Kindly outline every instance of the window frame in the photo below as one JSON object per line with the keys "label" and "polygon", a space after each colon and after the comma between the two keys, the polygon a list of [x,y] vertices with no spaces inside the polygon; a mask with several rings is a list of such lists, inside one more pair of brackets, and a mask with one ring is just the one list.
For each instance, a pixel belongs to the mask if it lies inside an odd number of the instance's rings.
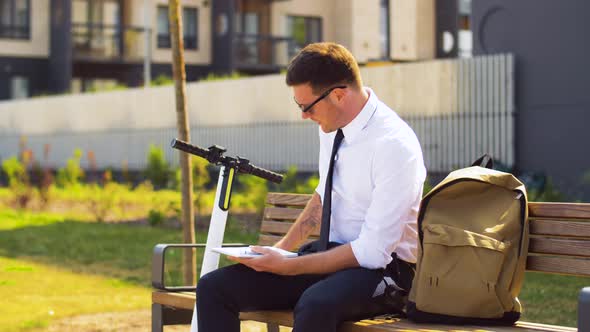
{"label": "window frame", "polygon": [[[0,17],[0,39],[31,40],[31,0],[1,0],[8,2],[10,7],[9,12],[8,18],[9,22],[2,22],[2,17]],[[26,23],[23,25],[18,25],[15,23],[16,17],[16,5],[17,1],[24,1],[26,8]],[[16,34],[16,29],[22,29],[22,31]]]}
{"label": "window frame", "polygon": [[[185,49],[192,50],[198,50],[199,42],[198,34],[199,30],[199,11],[198,7],[183,7],[183,37],[184,45]],[[189,16],[186,15],[188,11],[194,11],[195,26],[195,30],[189,32],[186,28],[187,24],[185,24],[184,19]]]}
{"label": "window frame", "polygon": [[[324,28],[323,25],[323,16],[316,16],[294,15],[287,15],[287,23],[288,27],[287,28],[291,34],[288,36],[293,39],[294,47],[298,47],[302,48],[311,43],[319,42],[323,41]],[[293,31],[292,24],[293,20],[299,18],[304,19],[305,35],[305,40],[303,45],[298,44],[293,35]],[[318,40],[311,40],[310,25],[311,21],[319,22],[319,36]]]}
{"label": "window frame", "polygon": [[[182,6],[183,32],[184,49],[193,51],[198,50],[199,46],[199,8],[191,6]],[[168,33],[161,33],[159,29],[159,19],[160,11],[164,10],[168,13],[168,6],[164,5],[157,5],[157,26],[156,28],[157,48],[162,49],[167,49],[171,48],[170,32],[169,25],[170,24],[168,14],[166,15],[166,23],[168,26]],[[185,20],[187,16],[186,13],[189,11],[193,11],[195,20],[195,31],[188,31],[186,28]]]}

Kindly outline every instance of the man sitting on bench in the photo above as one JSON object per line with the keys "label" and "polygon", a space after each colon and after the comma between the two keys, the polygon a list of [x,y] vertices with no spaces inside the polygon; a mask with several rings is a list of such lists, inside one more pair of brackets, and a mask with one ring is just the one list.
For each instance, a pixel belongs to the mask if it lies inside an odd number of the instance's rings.
{"label": "man sitting on bench", "polygon": [[320,240],[302,246],[297,258],[286,258],[271,250],[258,247],[252,249],[264,255],[254,258],[231,258],[240,263],[210,272],[200,279],[197,286],[198,327],[200,332],[238,332],[240,328],[239,311],[294,310],[294,332],[335,332],[341,322],[401,311],[412,280],[417,247],[417,215],[426,173],[420,145],[414,132],[395,112],[378,99],[373,90],[363,87],[358,65],[350,52],[342,46],[334,43],[315,43],[307,46],[297,54],[288,67],[286,82],[292,89],[303,119],[310,119],[318,123],[320,148],[319,163],[320,182],[312,198],[285,237],[274,246],[290,251],[302,244],[317,226],[321,224]]}

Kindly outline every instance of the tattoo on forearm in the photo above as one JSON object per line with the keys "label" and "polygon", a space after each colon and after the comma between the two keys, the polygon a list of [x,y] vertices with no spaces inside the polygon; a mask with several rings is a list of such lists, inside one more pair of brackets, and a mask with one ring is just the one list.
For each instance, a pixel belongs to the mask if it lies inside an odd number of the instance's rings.
{"label": "tattoo on forearm", "polygon": [[302,220],[300,228],[300,235],[302,239],[307,237],[317,226],[321,220],[321,205],[319,206],[315,206],[311,208],[308,214],[306,219]]}

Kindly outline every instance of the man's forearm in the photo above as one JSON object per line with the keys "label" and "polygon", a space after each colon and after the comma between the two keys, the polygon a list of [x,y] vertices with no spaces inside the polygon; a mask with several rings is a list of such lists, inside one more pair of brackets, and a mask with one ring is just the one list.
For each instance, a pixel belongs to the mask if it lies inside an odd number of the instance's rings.
{"label": "man's forearm", "polygon": [[320,226],[322,213],[322,206],[320,197],[315,191],[312,197],[300,215],[289,230],[285,237],[278,242],[275,246],[283,249],[290,250],[296,248],[305,241],[314,230]]}

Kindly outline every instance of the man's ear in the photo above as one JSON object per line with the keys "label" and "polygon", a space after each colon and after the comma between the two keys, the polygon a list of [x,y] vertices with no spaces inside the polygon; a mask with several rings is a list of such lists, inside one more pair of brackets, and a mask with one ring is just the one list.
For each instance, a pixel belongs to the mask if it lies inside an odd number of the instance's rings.
{"label": "man's ear", "polygon": [[341,102],[346,95],[348,89],[335,89],[333,92],[335,96],[337,101],[340,102]]}

